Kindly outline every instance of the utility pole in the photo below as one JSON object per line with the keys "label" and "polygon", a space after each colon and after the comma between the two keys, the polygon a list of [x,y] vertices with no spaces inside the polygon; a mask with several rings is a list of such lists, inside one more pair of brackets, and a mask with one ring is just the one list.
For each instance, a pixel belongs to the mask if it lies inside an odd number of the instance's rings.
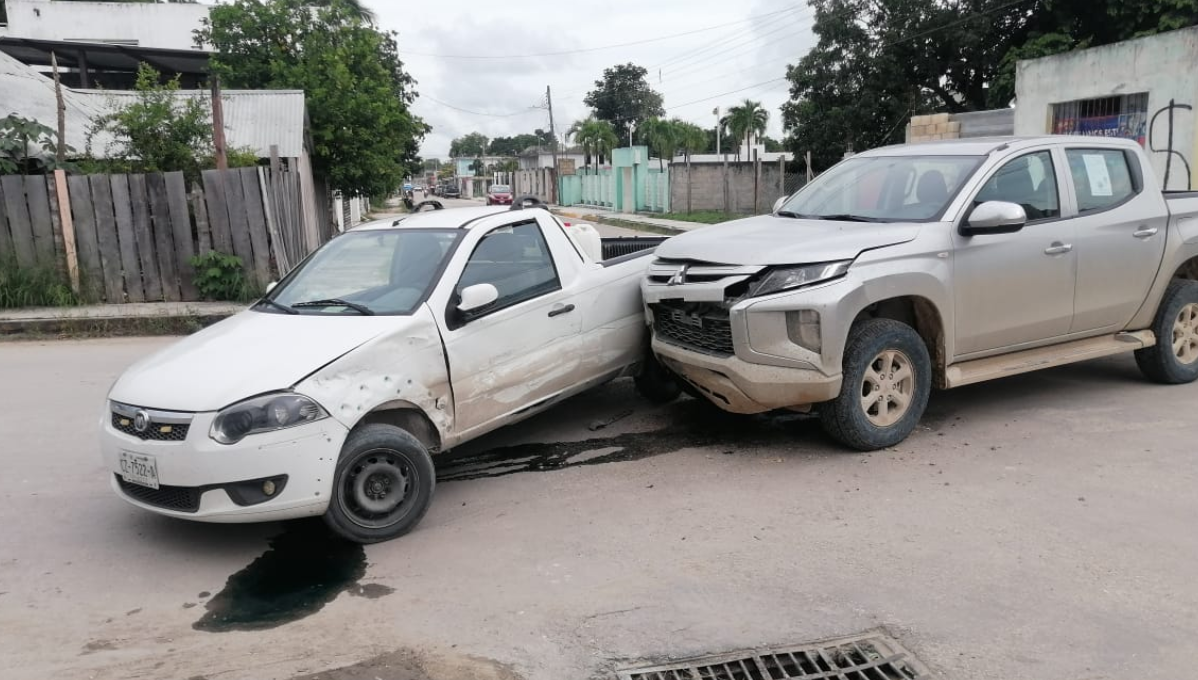
{"label": "utility pole", "polygon": [[214,75],[212,81],[211,91],[213,136],[215,163],[218,170],[228,170],[227,162],[225,132],[223,122],[223,105],[219,77]]}
{"label": "utility pole", "polygon": [[551,203],[558,203],[558,187],[559,181],[558,174],[559,170],[558,147],[553,112],[551,93],[551,88],[547,85],[546,92],[550,129],[552,141],[551,146],[553,162],[553,172],[552,170],[553,184],[550,200]]}
{"label": "utility pole", "polygon": [[66,109],[63,96],[58,65],[55,53],[51,51],[51,61],[56,98],[57,132],[56,162],[58,167],[62,166],[66,159],[65,120],[65,113]]}

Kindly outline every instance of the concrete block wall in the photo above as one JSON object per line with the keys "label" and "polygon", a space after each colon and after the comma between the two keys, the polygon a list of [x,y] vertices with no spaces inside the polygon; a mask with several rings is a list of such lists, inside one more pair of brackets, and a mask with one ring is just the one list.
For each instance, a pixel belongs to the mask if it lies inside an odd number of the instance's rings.
{"label": "concrete block wall", "polygon": [[[691,193],[691,211],[723,210],[723,163],[691,163],[689,178],[686,163],[673,163],[670,167],[670,209],[676,212],[687,211],[687,187],[689,181]],[[741,214],[754,214],[754,164],[750,162],[735,163],[730,161],[728,165],[729,212]],[[776,199],[784,195],[783,180],[778,163],[762,163],[761,176],[757,189],[756,213],[768,213]]]}

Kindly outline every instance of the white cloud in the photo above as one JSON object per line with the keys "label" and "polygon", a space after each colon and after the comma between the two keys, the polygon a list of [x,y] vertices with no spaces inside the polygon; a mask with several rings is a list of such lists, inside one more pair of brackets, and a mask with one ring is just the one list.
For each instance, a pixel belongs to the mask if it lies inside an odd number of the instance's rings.
{"label": "white cloud", "polygon": [[[401,56],[423,95],[413,109],[434,128],[421,149],[425,157],[446,157],[451,139],[477,130],[491,137],[511,135],[548,127],[548,115],[542,106],[546,84],[553,87],[555,121],[560,133],[589,112],[582,100],[606,67],[630,61],[650,69],[650,84],[664,95],[667,113],[707,127],[713,124],[712,108],[731,106],[746,98],[762,101],[771,114],[769,134],[781,135],[780,105],[788,98],[785,80],[742,92],[729,92],[784,76],[787,63],[795,63],[813,44],[811,11],[804,3],[787,0],[611,0],[587,3],[534,0],[413,4],[376,0],[367,3],[377,12],[381,28],[398,31]],[[643,44],[527,59],[454,59],[416,54],[496,56],[560,52],[652,40]],[[514,115],[495,117],[463,112],[436,103],[432,99],[473,112]],[[656,38],[718,26],[714,29],[663,40]]]}

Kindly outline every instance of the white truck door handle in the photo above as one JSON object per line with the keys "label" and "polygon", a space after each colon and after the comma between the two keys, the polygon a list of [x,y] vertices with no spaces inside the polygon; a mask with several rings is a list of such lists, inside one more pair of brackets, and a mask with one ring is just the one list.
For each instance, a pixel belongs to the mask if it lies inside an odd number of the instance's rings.
{"label": "white truck door handle", "polygon": [[1055,255],[1067,253],[1072,250],[1072,245],[1058,242],[1055,242],[1043,252],[1048,255]]}
{"label": "white truck door handle", "polygon": [[1133,233],[1134,238],[1145,239],[1151,237],[1158,233],[1158,228],[1154,227],[1143,227],[1143,226]]}

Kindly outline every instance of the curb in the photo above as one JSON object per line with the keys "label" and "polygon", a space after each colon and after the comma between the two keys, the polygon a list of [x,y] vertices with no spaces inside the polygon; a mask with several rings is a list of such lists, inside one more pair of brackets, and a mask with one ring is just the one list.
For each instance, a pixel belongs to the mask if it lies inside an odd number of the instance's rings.
{"label": "curb", "polygon": [[58,338],[90,338],[139,336],[187,335],[230,317],[233,313],[206,313],[196,314],[153,316],[105,317],[98,318],[70,317],[31,319],[14,319],[0,320],[0,341],[35,339],[45,339],[46,335]]}

